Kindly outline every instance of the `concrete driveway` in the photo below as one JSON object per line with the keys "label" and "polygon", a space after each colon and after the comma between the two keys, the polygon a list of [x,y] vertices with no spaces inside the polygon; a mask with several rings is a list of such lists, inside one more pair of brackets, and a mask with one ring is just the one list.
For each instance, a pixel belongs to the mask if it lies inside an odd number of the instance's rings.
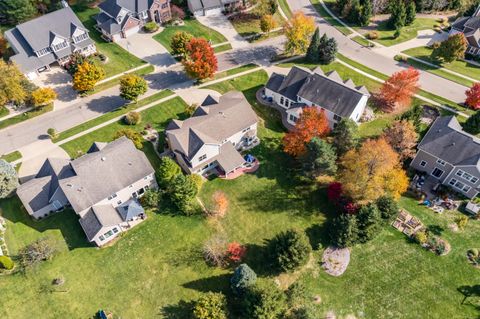
{"label": "concrete driveway", "polygon": [[213,90],[205,89],[200,89],[196,88],[192,88],[180,89],[175,92],[186,102],[186,103],[190,105],[194,104],[201,105],[205,100],[208,95],[210,95],[215,98],[217,99],[222,95],[218,92]]}
{"label": "concrete driveway", "polygon": [[204,25],[220,33],[225,36],[230,43],[234,49],[248,47],[249,43],[241,36],[237,32],[225,15],[221,14],[216,15],[197,17],[198,21]]}
{"label": "concrete driveway", "polygon": [[139,33],[131,35],[127,38],[121,40],[117,42],[120,46],[132,54],[148,62],[153,65],[157,68],[164,68],[172,65],[178,63],[170,54],[160,43],[153,39],[154,34],[141,31]]}
{"label": "concrete driveway", "polygon": [[66,70],[59,66],[52,66],[50,71],[41,72],[39,76],[35,80],[31,81],[36,85],[40,87],[50,87],[54,89],[57,94],[57,99],[55,103],[55,108],[60,109],[66,106],[71,105],[73,101],[77,100],[78,96],[72,85],[72,78]]}

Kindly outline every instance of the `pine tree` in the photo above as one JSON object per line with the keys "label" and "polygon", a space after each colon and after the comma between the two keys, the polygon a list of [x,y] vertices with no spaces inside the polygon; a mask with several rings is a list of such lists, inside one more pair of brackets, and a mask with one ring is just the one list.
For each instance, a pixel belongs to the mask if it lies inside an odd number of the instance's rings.
{"label": "pine tree", "polygon": [[332,145],[317,137],[314,137],[306,146],[306,152],[302,159],[302,164],[305,174],[311,178],[315,178],[322,175],[333,175],[337,172],[337,167],[336,162],[337,158],[335,150]]}
{"label": "pine tree", "polygon": [[331,243],[335,246],[341,248],[350,247],[357,243],[358,239],[358,227],[356,217],[357,216],[345,214],[341,214],[333,219],[332,223],[329,228],[330,234]]}
{"label": "pine tree", "polygon": [[337,154],[340,156],[344,154],[351,149],[355,149],[358,144],[359,139],[358,134],[358,126],[352,119],[343,118],[337,125],[334,129],[332,133],[333,137],[333,144],[337,151]]}
{"label": "pine tree", "polygon": [[328,64],[332,63],[335,59],[338,48],[336,40],[333,38],[328,38],[325,33],[320,40],[319,53],[319,62],[322,64]]}
{"label": "pine tree", "polygon": [[390,9],[391,15],[388,21],[388,25],[390,29],[399,31],[398,30],[405,26],[406,16],[406,9],[403,0],[393,0],[390,5]]}
{"label": "pine tree", "polygon": [[465,123],[463,125],[464,130],[470,133],[475,135],[480,133],[480,111],[477,111],[476,113],[469,117]]}
{"label": "pine tree", "polygon": [[306,58],[308,62],[313,63],[318,63],[319,61],[319,56],[320,42],[321,44],[320,33],[319,28],[317,27],[314,33],[310,42],[310,44],[306,54]]}
{"label": "pine tree", "polygon": [[406,14],[405,23],[406,25],[410,25],[415,21],[416,17],[416,6],[414,1],[412,0],[411,0],[407,7],[406,8]]}
{"label": "pine tree", "polygon": [[381,226],[381,216],[379,210],[375,204],[371,203],[361,207],[358,213],[357,218],[359,230],[359,242],[363,243],[367,242],[375,237],[380,232]]}
{"label": "pine tree", "polygon": [[373,6],[371,1],[370,0],[366,0],[362,6],[358,16],[358,22],[360,26],[368,26],[370,22],[370,20],[373,14]]}

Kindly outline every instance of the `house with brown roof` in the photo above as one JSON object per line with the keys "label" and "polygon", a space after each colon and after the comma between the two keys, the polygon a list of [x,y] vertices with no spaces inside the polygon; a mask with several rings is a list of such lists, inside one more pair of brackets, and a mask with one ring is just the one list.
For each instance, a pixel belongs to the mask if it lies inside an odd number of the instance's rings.
{"label": "house with brown roof", "polygon": [[240,152],[258,144],[257,131],[257,116],[244,96],[241,92],[229,92],[217,100],[210,96],[199,106],[191,118],[183,121],[174,120],[167,125],[166,134],[168,146],[173,153],[177,161],[184,171],[188,173],[203,174],[216,168],[222,175],[227,176],[246,165],[246,161]]}
{"label": "house with brown roof", "polygon": [[86,155],[73,160],[49,158],[45,162],[36,176],[18,187],[17,194],[29,214],[36,219],[44,218],[55,212],[59,212],[68,207],[72,208],[80,218],[80,223],[89,241],[99,246],[104,245],[123,232],[129,229],[145,218],[143,209],[137,199],[143,195],[147,189],[157,187],[153,168],[144,153],[138,150],[129,138],[123,137],[109,143],[94,143]]}

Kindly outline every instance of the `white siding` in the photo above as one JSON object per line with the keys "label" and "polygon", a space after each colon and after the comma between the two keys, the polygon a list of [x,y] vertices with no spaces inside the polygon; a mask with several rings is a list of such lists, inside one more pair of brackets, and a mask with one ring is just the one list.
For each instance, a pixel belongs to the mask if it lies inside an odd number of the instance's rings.
{"label": "white siding", "polygon": [[[192,167],[196,167],[204,162],[206,162],[213,157],[218,155],[219,153],[219,145],[208,144],[204,144],[199,150],[196,154],[192,157],[191,164]],[[204,155],[206,155],[205,159],[199,162],[199,158]]]}

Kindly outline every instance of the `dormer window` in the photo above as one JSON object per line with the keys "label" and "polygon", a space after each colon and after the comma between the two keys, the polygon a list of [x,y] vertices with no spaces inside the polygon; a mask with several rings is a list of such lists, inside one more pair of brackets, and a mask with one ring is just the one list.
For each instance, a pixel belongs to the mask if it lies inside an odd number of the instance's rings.
{"label": "dormer window", "polygon": [[75,36],[73,39],[75,43],[77,43],[82,41],[88,38],[88,35],[85,31],[85,33],[78,35],[80,36]]}
{"label": "dormer window", "polygon": [[68,47],[68,45],[67,41],[64,41],[53,45],[53,50],[56,51],[54,52],[59,51],[67,47]]}
{"label": "dormer window", "polygon": [[41,57],[51,52],[51,49],[49,48],[45,48],[43,49],[36,52],[36,53],[38,57]]}

